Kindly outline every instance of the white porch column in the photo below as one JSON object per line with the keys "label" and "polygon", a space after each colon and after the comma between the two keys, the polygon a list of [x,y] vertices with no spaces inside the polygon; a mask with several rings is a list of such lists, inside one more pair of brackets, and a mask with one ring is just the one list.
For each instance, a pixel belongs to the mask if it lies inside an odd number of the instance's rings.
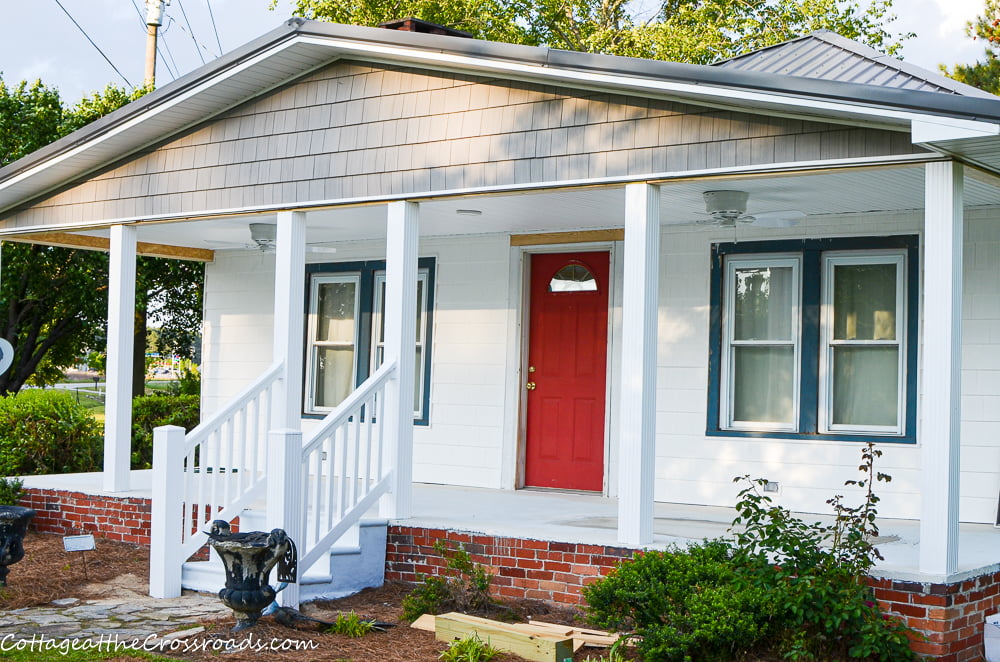
{"label": "white porch column", "polygon": [[110,492],[123,492],[129,489],[130,468],[132,384],[137,232],[134,226],[120,224],[111,226],[108,302],[108,323],[106,373],[106,417],[104,435],[104,461],[103,488]]}
{"label": "white porch column", "polygon": [[283,211],[278,213],[276,238],[273,346],[273,361],[284,361],[283,378],[276,386],[271,423],[272,429],[299,430],[301,426],[303,357],[306,220],[305,212]]}
{"label": "white porch column", "polygon": [[[302,433],[297,429],[275,429],[269,432],[266,459],[269,479],[266,484],[266,497],[265,530],[269,531],[278,528],[284,529],[289,538],[296,544],[301,553],[306,552],[303,537],[305,530],[305,517],[303,508]],[[298,571],[298,583],[289,583],[277,598],[279,605],[298,609],[302,578],[308,568],[299,566]]]}
{"label": "white porch column", "polygon": [[944,576],[958,570],[958,519],[960,468],[959,462],[961,405],[960,373],[961,367],[963,249],[963,166],[954,162],[928,163],[925,168],[924,298],[922,375],[920,412],[921,468],[920,572]]}
{"label": "white porch column", "polygon": [[385,451],[386,466],[393,471],[390,491],[380,502],[380,515],[390,519],[410,518],[412,509],[412,486],[414,390],[419,220],[419,204],[407,200],[388,203],[387,221],[385,316],[385,360],[397,359],[396,376],[385,385],[385,437],[387,444]]}
{"label": "white porch column", "polygon": [[657,186],[642,183],[627,185],[625,199],[625,229],[623,269],[621,390],[619,422],[618,539],[621,543],[636,545],[647,544],[653,540],[653,509],[655,466],[655,418],[660,231],[659,224],[659,190]]}

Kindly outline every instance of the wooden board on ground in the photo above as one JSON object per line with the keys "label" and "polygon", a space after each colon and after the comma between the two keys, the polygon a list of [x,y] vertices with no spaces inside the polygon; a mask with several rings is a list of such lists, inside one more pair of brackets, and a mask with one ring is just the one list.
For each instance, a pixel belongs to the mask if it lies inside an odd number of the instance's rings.
{"label": "wooden board on ground", "polygon": [[422,630],[430,632],[435,632],[435,616],[432,614],[423,614],[411,623],[410,627],[416,629]]}
{"label": "wooden board on ground", "polygon": [[528,625],[540,632],[550,632],[562,634],[573,639],[575,650],[584,645],[599,647],[610,647],[619,639],[618,635],[603,631],[578,628],[540,621],[532,620]]}
{"label": "wooden board on ground", "polygon": [[524,624],[514,625],[453,612],[435,616],[435,635],[438,640],[449,642],[467,637],[473,634],[496,648],[504,650],[534,662],[566,662],[571,660],[574,652],[572,638],[542,632],[530,633],[523,630]]}

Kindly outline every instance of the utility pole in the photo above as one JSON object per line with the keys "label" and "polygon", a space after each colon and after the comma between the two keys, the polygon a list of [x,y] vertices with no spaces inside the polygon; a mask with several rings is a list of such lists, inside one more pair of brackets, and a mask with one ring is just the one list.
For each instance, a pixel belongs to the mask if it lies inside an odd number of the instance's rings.
{"label": "utility pole", "polygon": [[153,88],[155,84],[155,77],[158,27],[162,24],[163,5],[169,5],[170,0],[146,0],[147,12],[146,16],[147,32],[144,85],[148,88]]}

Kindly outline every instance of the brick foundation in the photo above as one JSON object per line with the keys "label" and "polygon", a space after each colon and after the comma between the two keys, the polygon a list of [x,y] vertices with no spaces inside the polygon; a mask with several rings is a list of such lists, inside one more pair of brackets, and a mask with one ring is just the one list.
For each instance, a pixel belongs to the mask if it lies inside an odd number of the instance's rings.
{"label": "brick foundation", "polygon": [[622,559],[631,557],[634,550],[619,547],[533,540],[403,526],[390,526],[388,531],[386,557],[386,580],[418,582],[418,575],[437,575],[446,563],[433,547],[436,540],[443,539],[463,544],[475,562],[489,567],[495,578],[496,593],[501,597],[536,599],[567,604],[582,604],[581,590],[583,586],[606,574]]}
{"label": "brick foundation", "polygon": [[1000,612],[1000,571],[963,581],[947,584],[938,584],[882,579],[871,579],[876,598],[885,610],[900,617],[907,625],[924,634],[926,640],[913,642],[912,647],[915,651],[944,662],[978,662],[984,659],[983,638],[985,616]]}
{"label": "brick foundation", "polygon": [[36,514],[32,522],[32,528],[40,532],[68,535],[91,533],[98,537],[126,542],[146,547],[150,546],[150,519],[151,505],[148,499],[132,497],[126,498],[83,494],[79,492],[30,488],[25,490],[26,494],[18,504],[34,509]]}

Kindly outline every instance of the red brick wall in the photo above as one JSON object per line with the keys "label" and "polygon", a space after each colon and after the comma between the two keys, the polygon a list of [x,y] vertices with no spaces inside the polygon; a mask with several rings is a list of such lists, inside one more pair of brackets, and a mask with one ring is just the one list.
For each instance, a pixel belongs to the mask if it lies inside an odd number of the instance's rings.
{"label": "red brick wall", "polygon": [[30,488],[18,504],[34,509],[36,514],[32,522],[32,529],[42,532],[69,535],[91,533],[98,537],[127,542],[146,547],[150,546],[150,500],[141,498],[125,498],[89,495],[78,492],[49,490]]}
{"label": "red brick wall", "polygon": [[635,550],[617,547],[521,539],[405,526],[390,526],[388,530],[386,557],[386,580],[418,582],[418,574],[435,575],[445,566],[445,561],[433,547],[437,540],[443,539],[462,544],[475,562],[488,567],[495,576],[494,583],[497,595],[509,598],[528,598],[570,604],[582,604],[581,588],[604,574],[622,559],[631,557]]}
{"label": "red brick wall", "polygon": [[1000,611],[1000,571],[959,582],[948,584],[935,584],[882,579],[871,580],[876,598],[885,610],[902,618],[907,624],[927,637],[924,641],[916,641],[911,645],[915,651],[943,662],[977,662],[984,659],[983,642],[984,621],[986,616]]}

